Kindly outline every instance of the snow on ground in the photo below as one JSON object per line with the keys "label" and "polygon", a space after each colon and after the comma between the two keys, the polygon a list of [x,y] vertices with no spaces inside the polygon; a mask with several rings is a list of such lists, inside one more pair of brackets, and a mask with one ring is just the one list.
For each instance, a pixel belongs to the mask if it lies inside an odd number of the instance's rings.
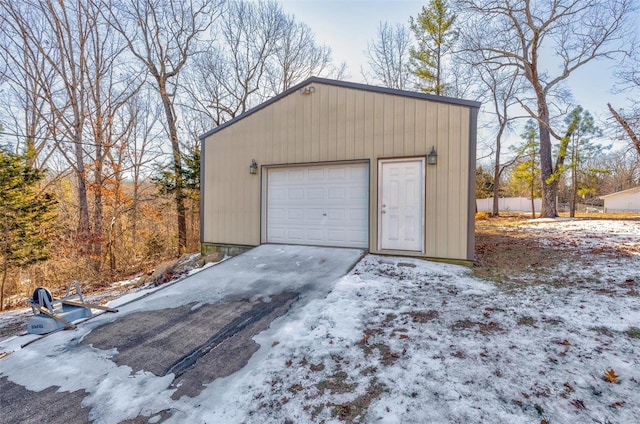
{"label": "snow on ground", "polygon": [[[529,232],[550,246],[577,249],[582,253],[580,262],[564,265],[592,278],[575,282],[573,273],[565,285],[528,284],[515,288],[476,279],[468,268],[413,259],[367,255],[350,274],[340,279],[325,298],[312,300],[273,322],[270,328],[254,338],[262,346],[246,367],[231,376],[213,382],[197,397],[171,400],[167,379],[144,375],[144,393],[130,392],[129,386],[108,385],[121,410],[139,408],[155,422],[161,407],[173,410],[169,423],[379,422],[384,423],[543,423],[627,423],[640,421],[640,221],[605,221],[559,220],[521,224],[519,229]],[[112,352],[86,352],[75,352],[75,360],[105,361],[105,370]],[[65,386],[75,387],[74,378],[83,379],[81,375],[65,377]],[[95,413],[96,422],[111,422]],[[564,271],[550,268],[548,276]]]}

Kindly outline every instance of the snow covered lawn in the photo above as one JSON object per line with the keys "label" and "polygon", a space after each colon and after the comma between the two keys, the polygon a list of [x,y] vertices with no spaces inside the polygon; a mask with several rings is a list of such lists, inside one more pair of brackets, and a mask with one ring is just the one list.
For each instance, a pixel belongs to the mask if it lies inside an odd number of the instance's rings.
{"label": "snow covered lawn", "polygon": [[[542,245],[576,249],[583,261],[563,264],[577,273],[561,284],[498,285],[472,277],[471,269],[410,259],[370,255],[363,259],[351,274],[341,279],[326,299],[315,301],[274,323],[271,329],[256,338],[263,347],[244,370],[226,379],[215,381],[203,395],[211,397],[207,407],[182,409],[181,418],[197,422],[336,422],[340,421],[398,423],[577,423],[640,423],[640,221],[539,221],[520,223],[517,230],[527,232]],[[550,281],[564,272],[562,267],[546,269]],[[589,274],[596,278],[584,279],[578,276]]]}
{"label": "snow covered lawn", "polygon": [[[150,417],[149,422],[158,422],[171,411],[166,423],[299,423],[322,422],[415,423],[640,423],[640,221],[534,220],[491,229],[496,239],[481,238],[483,263],[502,263],[501,275],[509,278],[496,283],[478,278],[470,268],[413,259],[367,255],[349,274],[337,281],[327,297],[296,306],[285,316],[275,320],[269,329],[254,338],[262,346],[245,367],[231,376],[213,381],[198,397],[173,400],[160,377],[147,376],[150,382],[144,395],[150,400],[142,413]],[[117,410],[137,409],[140,403],[124,384],[109,397],[118,400]],[[110,423],[108,415],[93,415],[97,422]]]}

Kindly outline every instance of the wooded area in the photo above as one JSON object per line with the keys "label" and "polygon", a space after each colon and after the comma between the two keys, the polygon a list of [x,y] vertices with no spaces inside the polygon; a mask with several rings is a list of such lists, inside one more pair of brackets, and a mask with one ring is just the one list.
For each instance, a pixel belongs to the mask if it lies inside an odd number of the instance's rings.
{"label": "wooded area", "polygon": [[[39,202],[47,209],[14,222],[0,221],[4,246],[1,255],[4,303],[20,305],[36,286],[45,285],[56,290],[75,278],[95,287],[151,269],[160,260],[199,250],[199,135],[229,120],[312,75],[340,79],[349,78],[347,65],[334,63],[329,46],[319,44],[309,26],[286,13],[277,1],[173,0],[0,0],[0,87],[2,91],[0,152],[8,170],[21,168],[22,182],[1,181],[14,200],[3,199],[0,209],[7,218]],[[640,184],[640,102],[640,53],[637,26],[638,9],[633,0],[547,0],[538,2],[487,0],[430,0],[403,24],[380,23],[367,46],[362,46],[368,61],[361,69],[361,77],[370,84],[482,101],[484,105],[480,151],[487,152],[478,169],[478,194],[483,196],[518,195],[544,197],[542,216],[557,216],[556,197],[575,205],[601,195]],[[618,69],[617,80],[609,82],[612,89],[628,94],[637,101],[626,109],[603,98],[612,114],[607,122],[597,121],[572,99],[565,82],[594,60],[607,60]],[[30,239],[43,241],[28,260],[18,260],[13,246]],[[609,150],[605,138],[617,146]]]}
{"label": "wooded area", "polygon": [[284,12],[277,2],[251,2],[135,0],[18,1],[4,0],[0,2],[0,84],[7,95],[2,105],[3,152],[20,155],[24,165],[34,172],[49,171],[35,189],[55,198],[56,230],[49,238],[49,259],[30,265],[12,262],[5,248],[3,274],[7,278],[4,290],[12,303],[23,301],[38,284],[56,289],[76,278],[96,286],[149,269],[159,260],[199,250],[199,135],[312,75],[340,77],[342,69],[332,64],[329,47],[317,44],[309,27]]}

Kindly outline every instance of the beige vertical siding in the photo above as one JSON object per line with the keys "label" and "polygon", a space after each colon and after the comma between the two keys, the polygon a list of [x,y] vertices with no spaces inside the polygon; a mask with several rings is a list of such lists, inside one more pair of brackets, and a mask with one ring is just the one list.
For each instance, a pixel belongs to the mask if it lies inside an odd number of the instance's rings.
{"label": "beige vertical siding", "polygon": [[454,259],[467,259],[468,192],[469,166],[470,107],[314,82],[315,92],[306,96],[296,91],[205,138],[203,213],[203,243],[257,245],[261,243],[261,179],[266,175],[265,168],[261,168],[262,175],[250,175],[247,169],[253,158],[261,166],[359,160],[370,161],[370,251],[377,252],[377,161],[381,158],[426,156],[434,145],[438,155],[438,165],[426,166],[425,197],[425,252],[417,256]]}

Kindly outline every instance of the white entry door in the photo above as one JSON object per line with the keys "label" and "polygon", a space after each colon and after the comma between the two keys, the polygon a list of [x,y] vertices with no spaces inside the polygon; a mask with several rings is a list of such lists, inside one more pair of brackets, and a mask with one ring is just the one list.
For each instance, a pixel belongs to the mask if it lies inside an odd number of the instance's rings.
{"label": "white entry door", "polygon": [[351,163],[347,164],[319,165],[271,168],[267,171],[266,222],[266,242],[277,243],[367,248],[369,228],[368,224],[369,206],[369,171],[367,163]]}
{"label": "white entry door", "polygon": [[413,159],[379,160],[379,194],[378,198],[379,246],[380,250],[398,250],[422,252],[424,248],[423,244],[424,202],[424,158]]}

